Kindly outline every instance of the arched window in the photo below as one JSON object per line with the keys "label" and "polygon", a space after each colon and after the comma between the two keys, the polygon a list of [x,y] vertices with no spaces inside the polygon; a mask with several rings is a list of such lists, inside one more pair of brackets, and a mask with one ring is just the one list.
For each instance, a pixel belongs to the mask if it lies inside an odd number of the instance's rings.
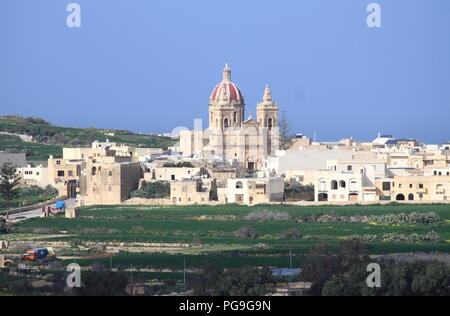
{"label": "arched window", "polygon": [[346,188],[346,182],[343,180],[341,180],[339,184],[340,188]]}
{"label": "arched window", "polygon": [[268,120],[268,128],[271,129],[272,129],[273,125],[273,120],[274,119],[270,118]]}
{"label": "arched window", "polygon": [[243,183],[240,181],[236,183],[236,189],[242,189],[243,187]]}
{"label": "arched window", "polygon": [[335,180],[334,179],[331,183],[331,189],[334,190],[338,190],[338,182]]}
{"label": "arched window", "polygon": [[326,181],[324,179],[320,179],[319,182],[319,190],[322,191],[326,191]]}
{"label": "arched window", "polygon": [[402,194],[398,194],[396,198],[397,201],[405,201],[405,196]]}
{"label": "arched window", "polygon": [[224,122],[224,128],[228,128],[229,127],[229,123],[228,119],[225,119]]}
{"label": "arched window", "polygon": [[96,167],[93,167],[91,173],[92,176],[95,176],[97,171]]}
{"label": "arched window", "polygon": [[408,195],[408,199],[409,201],[413,201],[414,199],[414,193],[413,195],[412,193]]}

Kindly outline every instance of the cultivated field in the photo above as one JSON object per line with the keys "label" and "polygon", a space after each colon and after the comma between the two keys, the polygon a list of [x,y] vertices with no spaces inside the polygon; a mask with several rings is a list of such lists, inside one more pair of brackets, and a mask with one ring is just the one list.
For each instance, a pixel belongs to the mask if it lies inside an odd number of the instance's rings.
{"label": "cultivated field", "polygon": [[[210,265],[226,267],[252,266],[269,267],[289,267],[291,252],[293,268],[302,267],[304,256],[316,243],[328,243],[337,248],[339,242],[354,235],[367,239],[367,252],[372,255],[405,252],[441,252],[450,253],[450,205],[399,205],[354,206],[339,207],[335,206],[300,207],[296,206],[260,206],[250,207],[231,205],[227,206],[157,207],[94,207],[82,209],[80,219],[66,219],[61,216],[48,219],[34,219],[18,223],[13,234],[6,235],[9,240],[35,245],[55,247],[66,263],[75,262],[87,268],[96,262],[115,268],[140,268],[141,272],[152,273],[166,271],[165,278],[181,278],[184,261],[188,271],[194,273],[200,268]],[[250,220],[245,216],[263,210],[278,217],[266,221]],[[247,238],[234,232],[249,225],[258,234]],[[107,247],[106,255],[99,250],[93,256],[92,247],[99,243]],[[434,214],[434,223],[422,219],[421,214]],[[424,238],[432,232],[439,234],[437,241]],[[406,223],[413,212],[420,223]],[[406,215],[394,217],[400,222],[384,223],[402,212]],[[286,236],[286,232],[297,232],[292,236]],[[388,215],[386,220],[380,215]]]}

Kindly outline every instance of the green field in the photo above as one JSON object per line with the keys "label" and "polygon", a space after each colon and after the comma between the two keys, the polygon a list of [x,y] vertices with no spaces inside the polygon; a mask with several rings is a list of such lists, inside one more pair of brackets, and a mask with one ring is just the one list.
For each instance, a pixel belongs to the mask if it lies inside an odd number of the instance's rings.
{"label": "green field", "polygon": [[35,143],[22,141],[19,137],[15,136],[5,135],[0,135],[0,151],[13,152],[25,152],[26,154],[27,161],[34,162],[42,162],[47,161],[50,155],[52,155],[56,158],[62,158],[62,147],[58,146]]}
{"label": "green field", "polygon": [[[212,264],[224,267],[256,266],[289,267],[289,255],[292,250],[294,267],[301,267],[306,253],[317,243],[328,243],[336,249],[341,241],[352,235],[380,235],[399,234],[410,235],[414,233],[425,235],[433,231],[439,234],[441,241],[430,243],[394,242],[371,242],[367,244],[369,254],[384,254],[402,252],[432,252],[436,251],[450,253],[450,205],[399,205],[298,207],[294,206],[259,206],[251,207],[229,205],[209,207],[198,206],[186,207],[94,207],[81,209],[81,218],[70,220],[60,217],[48,219],[34,219],[23,222],[17,226],[15,234],[31,234],[46,231],[38,235],[51,241],[63,240],[68,241],[78,240],[82,242],[132,242],[201,243],[204,247],[165,252],[121,253],[112,258],[113,266],[181,269],[185,259],[188,268],[199,268]],[[259,209],[289,213],[292,217],[329,214],[336,215],[374,215],[419,212],[435,212],[441,216],[441,222],[436,224],[404,225],[381,225],[370,223],[327,223],[286,221],[254,222],[246,221],[244,217],[249,213]],[[243,226],[251,226],[260,234],[257,239],[243,239],[232,234]],[[300,238],[292,239],[282,239],[279,233],[295,227],[300,233]],[[101,259],[77,259],[77,263],[87,266],[97,261],[110,265],[110,258]]]}
{"label": "green field", "polygon": [[79,128],[54,126],[42,119],[36,118],[28,118],[17,116],[0,116],[0,131],[16,134],[21,134],[33,136],[37,143],[24,142],[18,137],[11,135],[0,135],[0,151],[23,152],[27,152],[27,159],[31,161],[47,161],[49,154],[58,157],[62,156],[62,147],[79,147],[90,146],[91,142],[95,140],[102,141],[110,140],[109,141],[136,147],[144,147],[161,148],[166,149],[175,143],[171,138],[152,135],[140,134],[125,130],[104,129],[94,128]]}

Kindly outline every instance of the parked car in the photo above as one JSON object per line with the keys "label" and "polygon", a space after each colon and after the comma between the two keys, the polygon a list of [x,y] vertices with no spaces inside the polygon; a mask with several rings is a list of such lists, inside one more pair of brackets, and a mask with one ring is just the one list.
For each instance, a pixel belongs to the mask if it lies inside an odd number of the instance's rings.
{"label": "parked car", "polygon": [[47,261],[55,259],[55,255],[52,250],[51,252],[46,248],[36,248],[27,251],[23,254],[21,255],[20,260],[25,261]]}

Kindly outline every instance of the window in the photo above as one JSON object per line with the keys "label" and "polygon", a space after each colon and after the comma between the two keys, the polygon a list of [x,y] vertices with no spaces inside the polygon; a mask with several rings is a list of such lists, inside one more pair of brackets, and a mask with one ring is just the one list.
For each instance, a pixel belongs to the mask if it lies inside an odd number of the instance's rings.
{"label": "window", "polygon": [[382,187],[383,191],[390,191],[391,189],[391,183],[389,182],[383,182]]}
{"label": "window", "polygon": [[236,189],[243,189],[243,183],[240,181],[236,183]]}
{"label": "window", "polygon": [[63,171],[58,171],[57,173],[58,177],[64,177],[65,176],[65,172]]}
{"label": "window", "polygon": [[319,190],[321,191],[325,191],[326,189],[326,181],[324,179],[320,179],[322,180],[319,180]]}
{"label": "window", "polygon": [[68,176],[71,177],[73,177],[73,171],[71,170],[68,171]]}
{"label": "window", "polygon": [[350,191],[358,191],[358,185],[356,180],[352,179],[351,181],[350,179]]}
{"label": "window", "polygon": [[109,172],[108,170],[108,176],[112,176],[113,174],[114,173],[110,170]]}
{"label": "window", "polygon": [[335,180],[334,179],[331,183],[331,189],[333,190],[337,190],[338,188],[338,182]]}
{"label": "window", "polygon": [[346,182],[343,180],[341,180],[340,183],[340,187],[342,188],[346,188]]}
{"label": "window", "polygon": [[108,186],[108,191],[111,192],[112,190],[112,186]]}
{"label": "window", "polygon": [[424,187],[424,185],[425,184],[422,183],[418,184],[418,188],[421,189],[425,188]]}
{"label": "window", "polygon": [[347,171],[352,171],[353,169],[354,168],[350,165],[347,166]]}
{"label": "window", "polygon": [[57,165],[61,165],[61,161],[59,160],[57,160],[56,163]]}
{"label": "window", "polygon": [[410,184],[409,187],[412,188],[413,188],[413,184]]}
{"label": "window", "polygon": [[171,180],[174,181],[176,177],[174,176],[176,175],[171,175]]}

